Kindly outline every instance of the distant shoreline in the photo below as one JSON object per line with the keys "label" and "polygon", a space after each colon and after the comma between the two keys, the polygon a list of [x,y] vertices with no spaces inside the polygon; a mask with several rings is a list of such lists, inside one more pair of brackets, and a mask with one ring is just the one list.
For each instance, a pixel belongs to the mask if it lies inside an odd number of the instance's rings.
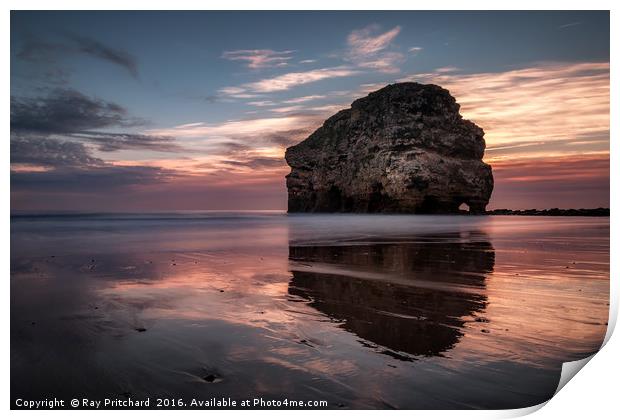
{"label": "distant shoreline", "polygon": [[[181,220],[191,218],[200,218],[205,215],[220,216],[229,213],[250,214],[254,213],[300,215],[317,215],[321,214],[346,215],[415,215],[415,213],[350,213],[336,212],[332,213],[322,212],[286,212],[286,210],[193,210],[163,211],[144,211],[122,212],[115,211],[105,212],[78,212],[66,211],[15,211],[10,215],[11,219],[48,218],[61,220],[74,218],[97,219],[109,217],[126,217],[128,221],[133,218],[143,216],[156,218],[162,217]],[[418,213],[417,215],[442,215],[448,216],[460,215],[519,216],[553,216],[610,217],[610,208],[576,209],[566,209],[552,208],[543,210],[533,209],[520,210],[500,209],[489,210],[482,213],[471,213],[465,210],[454,213]]]}
{"label": "distant shoreline", "polygon": [[535,209],[520,210],[500,209],[491,210],[484,213],[486,215],[509,215],[532,216],[579,216],[602,217],[606,217],[610,216],[610,208],[578,209],[565,209],[553,208],[551,209],[545,209],[541,210]]}

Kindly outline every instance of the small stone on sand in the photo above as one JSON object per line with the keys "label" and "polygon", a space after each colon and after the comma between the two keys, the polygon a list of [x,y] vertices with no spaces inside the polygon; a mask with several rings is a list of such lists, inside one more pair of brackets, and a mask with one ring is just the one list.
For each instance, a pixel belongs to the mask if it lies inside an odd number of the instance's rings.
{"label": "small stone on sand", "polygon": [[218,378],[219,377],[214,374],[208,374],[203,378],[206,382],[211,383],[215,382]]}

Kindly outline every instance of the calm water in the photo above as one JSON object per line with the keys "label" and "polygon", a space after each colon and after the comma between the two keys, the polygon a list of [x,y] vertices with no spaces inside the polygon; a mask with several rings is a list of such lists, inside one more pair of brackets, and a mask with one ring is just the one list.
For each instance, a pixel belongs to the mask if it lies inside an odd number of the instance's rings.
{"label": "calm water", "polygon": [[160,397],[209,399],[213,397],[327,400],[329,408],[514,408],[535,405],[551,397],[557,385],[562,362],[585,357],[598,349],[606,332],[609,296],[609,218],[322,215],[287,216],[281,213],[209,213],[52,215],[20,216],[11,219],[11,398],[127,398]]}

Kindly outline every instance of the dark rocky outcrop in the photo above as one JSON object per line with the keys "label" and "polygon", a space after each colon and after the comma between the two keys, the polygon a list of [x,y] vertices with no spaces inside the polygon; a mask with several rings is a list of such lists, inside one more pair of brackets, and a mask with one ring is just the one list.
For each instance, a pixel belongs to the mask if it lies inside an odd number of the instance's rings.
{"label": "dark rocky outcrop", "polygon": [[287,177],[288,212],[437,213],[455,213],[464,202],[472,213],[483,213],[491,195],[493,184],[491,167],[482,161],[485,147],[484,130],[459,115],[459,106],[448,91],[438,86],[413,83],[392,84],[353,102],[351,108],[336,113],[304,141],[287,149],[285,157],[292,171]]}

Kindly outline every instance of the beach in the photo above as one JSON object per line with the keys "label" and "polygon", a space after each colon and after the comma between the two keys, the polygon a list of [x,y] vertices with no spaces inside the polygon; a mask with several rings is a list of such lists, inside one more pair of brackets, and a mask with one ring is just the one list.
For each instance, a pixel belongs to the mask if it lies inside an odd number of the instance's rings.
{"label": "beach", "polygon": [[550,399],[558,384],[562,363],[587,357],[598,350],[606,333],[609,307],[609,217],[566,217],[373,215],[295,215],[267,212],[96,213],[14,214],[11,219],[11,399],[75,398],[118,399],[168,398],[207,401],[214,398],[326,401],[327,408],[493,409],[527,407]]}

